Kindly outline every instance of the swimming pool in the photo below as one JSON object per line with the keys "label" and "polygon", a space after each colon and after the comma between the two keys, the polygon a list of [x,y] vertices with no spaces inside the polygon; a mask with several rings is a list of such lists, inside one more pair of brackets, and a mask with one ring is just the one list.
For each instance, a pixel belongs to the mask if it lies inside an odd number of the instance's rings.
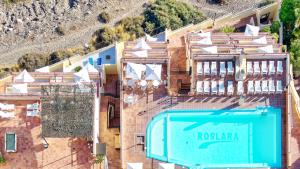
{"label": "swimming pool", "polygon": [[264,167],[281,167],[281,110],[273,107],[258,107],[254,109],[210,110],[169,110],[161,113],[156,116],[149,122],[146,133],[146,155],[147,157],[184,166],[190,168],[202,168],[241,167],[245,168]]}

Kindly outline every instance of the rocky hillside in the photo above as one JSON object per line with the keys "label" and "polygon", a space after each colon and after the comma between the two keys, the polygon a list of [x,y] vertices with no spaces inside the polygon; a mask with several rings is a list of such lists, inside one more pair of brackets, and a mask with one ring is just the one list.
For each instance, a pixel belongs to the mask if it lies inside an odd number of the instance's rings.
{"label": "rocky hillside", "polygon": [[[127,16],[139,15],[143,11],[145,4],[149,0],[18,0],[18,3],[5,4],[8,0],[0,0],[0,57],[1,63],[7,64],[16,63],[17,59],[25,53],[36,52],[49,53],[61,49],[82,46],[90,40],[92,33],[104,25],[98,21],[97,16],[104,11],[109,13],[113,19],[110,23],[110,25]],[[209,3],[207,0],[181,0],[196,6],[209,17],[213,17],[223,15],[229,12],[239,11],[256,5],[260,0],[229,0],[234,2],[224,6]],[[237,3],[242,1],[244,3]]]}
{"label": "rocky hillside", "polygon": [[113,19],[112,23],[126,16],[137,15],[143,11],[142,5],[148,0],[33,0],[14,4],[6,5],[0,0],[1,5],[0,6],[0,60],[4,60],[7,63],[15,62],[22,54],[29,52],[39,51],[47,53],[61,48],[74,47],[88,42],[93,32],[100,28],[103,24],[98,21],[97,16],[103,11],[108,12]]}

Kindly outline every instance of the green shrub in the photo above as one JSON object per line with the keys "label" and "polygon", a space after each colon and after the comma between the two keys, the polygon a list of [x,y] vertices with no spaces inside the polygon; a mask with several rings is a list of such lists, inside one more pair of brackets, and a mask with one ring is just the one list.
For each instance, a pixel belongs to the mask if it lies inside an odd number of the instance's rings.
{"label": "green shrub", "polygon": [[99,155],[96,155],[95,163],[97,164],[101,164],[104,160],[104,158],[105,156],[101,154],[97,154]]}
{"label": "green shrub", "polygon": [[1,154],[0,156],[0,164],[2,164],[6,162],[6,160]]}
{"label": "green shrub", "polygon": [[270,26],[267,26],[263,27],[264,28],[260,31],[264,32],[271,33],[271,29]]}
{"label": "green shrub", "polygon": [[55,32],[59,35],[61,36],[65,35],[65,31],[63,27],[59,26],[55,28]]}
{"label": "green shrub", "polygon": [[76,66],[78,67],[75,67],[74,71],[77,72],[78,72],[83,68],[80,66]]}
{"label": "green shrub", "polygon": [[[155,25],[155,29],[154,33],[159,33],[165,30],[166,28],[174,30],[191,23],[195,24],[200,22],[204,20],[204,17],[196,8],[189,5],[183,2],[181,2],[174,0],[158,0],[153,3],[145,10],[144,14],[145,20],[145,24],[143,25],[149,24],[153,24]],[[149,33],[153,33],[151,32],[146,32]]]}
{"label": "green shrub", "polygon": [[231,33],[235,32],[235,27],[227,25],[223,27],[222,27],[220,31],[224,33]]}
{"label": "green shrub", "polygon": [[109,23],[110,21],[110,15],[106,12],[101,12],[98,17],[101,22],[105,23]]}
{"label": "green shrub", "polygon": [[56,63],[63,60],[67,58],[69,58],[75,54],[67,50],[59,50],[61,51],[56,51],[50,54],[49,57],[49,63],[52,64]]}
{"label": "green shrub", "polygon": [[279,30],[281,26],[279,21],[273,21],[270,28],[271,33],[279,33]]}
{"label": "green shrub", "polygon": [[131,36],[140,37],[144,35],[144,28],[142,27],[144,22],[144,17],[140,16],[138,17],[129,17],[125,18],[118,22],[116,26],[121,26],[123,29],[123,31],[129,33]]}
{"label": "green shrub", "polygon": [[34,53],[28,53],[19,58],[17,64],[18,62],[18,66],[22,69],[27,69],[28,71],[32,71],[38,68],[48,65],[49,62],[48,57],[42,54]]}

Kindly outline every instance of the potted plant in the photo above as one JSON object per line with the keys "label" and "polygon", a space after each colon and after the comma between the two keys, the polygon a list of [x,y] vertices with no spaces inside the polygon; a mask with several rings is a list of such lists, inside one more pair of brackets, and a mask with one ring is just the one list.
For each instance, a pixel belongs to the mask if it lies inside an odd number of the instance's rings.
{"label": "potted plant", "polygon": [[6,164],[6,160],[2,154],[0,152],[0,166],[2,166]]}
{"label": "potted plant", "polygon": [[97,154],[99,155],[96,155],[95,163],[98,164],[100,164],[100,169],[101,169],[102,162],[104,161],[104,157],[106,157],[102,154]]}

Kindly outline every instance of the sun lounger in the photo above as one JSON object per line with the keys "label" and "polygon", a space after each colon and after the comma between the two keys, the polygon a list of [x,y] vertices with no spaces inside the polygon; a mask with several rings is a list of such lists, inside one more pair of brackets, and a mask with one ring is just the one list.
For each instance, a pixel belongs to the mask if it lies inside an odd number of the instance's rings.
{"label": "sun lounger", "polygon": [[209,81],[204,81],[204,94],[210,94],[210,90]]}
{"label": "sun lounger", "polygon": [[283,92],[282,83],[282,81],[281,80],[277,80],[276,85],[276,93],[280,94],[281,93]]}
{"label": "sun lounger", "polygon": [[228,81],[227,92],[228,95],[232,95],[234,91],[233,85],[233,81]]}
{"label": "sun lounger", "polygon": [[283,70],[282,61],[277,61],[277,74],[282,74],[283,72]]}
{"label": "sun lounger", "polygon": [[4,111],[0,111],[0,117],[3,118],[14,118],[15,117],[15,113],[13,112]]}
{"label": "sun lounger", "polygon": [[39,109],[39,103],[36,103],[32,104],[27,104],[27,110],[35,110]]}
{"label": "sun lounger", "polygon": [[265,75],[267,75],[268,74],[267,61],[262,61],[262,67],[261,65],[262,70],[262,74]]}
{"label": "sun lounger", "polygon": [[238,81],[237,90],[237,94],[240,95],[244,94],[244,92],[243,81]]}
{"label": "sun lounger", "polygon": [[38,110],[27,110],[26,115],[26,116],[31,117],[38,116]]}
{"label": "sun lounger", "polygon": [[248,95],[249,94],[253,94],[254,92],[254,86],[253,81],[248,81],[247,90]]}
{"label": "sun lounger", "polygon": [[199,75],[203,75],[203,67],[202,62],[197,62],[197,74]]}
{"label": "sun lounger", "polygon": [[211,75],[217,75],[217,63],[215,62],[211,62]]}
{"label": "sun lounger", "polygon": [[217,94],[218,93],[217,82],[215,81],[211,81],[211,86],[212,94]]}
{"label": "sun lounger", "polygon": [[247,61],[247,75],[253,75],[253,69],[252,62],[251,61]]}
{"label": "sun lounger", "polygon": [[8,152],[16,152],[17,150],[17,137],[16,133],[12,132],[8,132],[6,133],[5,134],[5,151]]}
{"label": "sun lounger", "polygon": [[255,81],[255,89],[254,87],[255,91],[255,94],[260,94],[261,92],[261,86],[260,81]]}
{"label": "sun lounger", "polygon": [[224,95],[225,93],[224,81],[222,80],[220,81],[219,82],[219,95]]}
{"label": "sun lounger", "polygon": [[276,73],[275,66],[274,65],[274,61],[269,61],[269,75],[272,75]]}
{"label": "sun lounger", "polygon": [[225,77],[226,73],[225,62],[220,62],[220,75],[221,77]]}
{"label": "sun lounger", "polygon": [[13,104],[2,104],[0,105],[1,107],[0,106],[1,110],[6,111],[11,111],[15,109],[15,105]]}
{"label": "sun lounger", "polygon": [[270,80],[268,81],[269,91],[271,93],[275,93],[275,89],[274,80]]}
{"label": "sun lounger", "polygon": [[196,90],[197,94],[203,94],[203,81],[197,81],[196,86]]}
{"label": "sun lounger", "polygon": [[233,75],[234,74],[233,63],[230,61],[228,61],[227,64],[228,68],[227,66],[227,74],[229,75]]}
{"label": "sun lounger", "polygon": [[210,75],[210,69],[209,62],[204,62],[204,74],[206,75]]}
{"label": "sun lounger", "polygon": [[261,73],[260,69],[259,62],[254,62],[254,75],[259,75]]}
{"label": "sun lounger", "polygon": [[269,92],[268,81],[267,80],[263,80],[262,83],[262,93],[266,93],[265,94]]}

